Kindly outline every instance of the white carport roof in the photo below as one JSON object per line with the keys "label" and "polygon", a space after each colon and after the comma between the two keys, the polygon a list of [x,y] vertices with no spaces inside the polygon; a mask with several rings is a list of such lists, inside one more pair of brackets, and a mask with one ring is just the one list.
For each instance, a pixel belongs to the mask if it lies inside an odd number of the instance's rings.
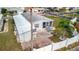
{"label": "white carport roof", "polygon": [[31,25],[23,16],[19,14],[20,15],[17,15],[13,16],[14,20],[18,33],[19,34],[21,34],[27,32],[31,30]]}

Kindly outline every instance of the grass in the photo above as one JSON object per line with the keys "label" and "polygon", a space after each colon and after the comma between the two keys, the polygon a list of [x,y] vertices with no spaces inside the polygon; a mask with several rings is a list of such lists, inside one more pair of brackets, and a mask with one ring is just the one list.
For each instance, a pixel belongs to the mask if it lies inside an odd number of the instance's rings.
{"label": "grass", "polygon": [[[58,34],[51,37],[50,38],[54,43],[62,41],[59,39],[59,37],[61,34],[60,35],[61,29],[57,27],[59,22],[60,22],[61,18],[60,17],[52,16],[48,16],[48,18],[50,18],[54,20],[54,27],[56,27],[55,33],[56,31],[57,33]],[[57,50],[55,51],[66,51],[74,48],[78,46],[79,46],[79,42],[76,42],[72,44],[67,47],[64,47]],[[77,13],[75,16],[79,17],[79,15]],[[70,16],[74,16],[71,14],[69,15],[68,16],[72,17]],[[64,19],[64,18],[63,17],[63,19]]]}
{"label": "grass", "polygon": [[16,37],[13,32],[14,28],[13,24],[14,26],[12,19],[13,18],[9,18],[8,23],[8,32],[2,33],[0,33],[0,50],[3,51],[18,51],[22,50],[20,44],[21,43],[17,43],[16,38]]}
{"label": "grass", "polygon": [[[48,18],[50,18],[54,20],[53,25],[53,26],[57,29],[53,31],[53,36],[49,38],[55,43],[58,42],[62,41],[58,38],[63,34],[61,34],[62,32],[62,28],[59,28],[58,26],[60,21],[63,20],[67,20],[67,18],[63,18],[56,16],[48,16]],[[65,35],[66,37],[70,37],[69,33],[66,32]]]}
{"label": "grass", "polygon": [[53,21],[54,19],[53,26],[57,29],[53,31],[55,32],[54,35],[55,33],[57,34],[49,38],[54,42],[54,43],[62,41],[59,39],[59,37],[61,34],[60,35],[61,30],[62,29],[58,28],[58,23],[59,25],[60,20],[64,19],[56,16],[48,16],[49,19],[50,17]]}
{"label": "grass", "polygon": [[79,19],[79,14],[64,14],[64,16],[71,17],[78,17]]}

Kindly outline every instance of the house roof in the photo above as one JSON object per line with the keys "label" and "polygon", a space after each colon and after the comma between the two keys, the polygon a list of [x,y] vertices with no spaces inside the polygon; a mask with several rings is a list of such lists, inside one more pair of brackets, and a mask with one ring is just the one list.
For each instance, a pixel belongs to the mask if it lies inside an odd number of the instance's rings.
{"label": "house roof", "polygon": [[16,27],[16,28],[18,32],[18,34],[21,34],[26,32],[30,30],[31,30],[31,26],[29,22],[21,15],[16,15],[14,16],[13,16]]}
{"label": "house roof", "polygon": [[[32,13],[32,22],[41,21],[45,20],[44,21],[46,20],[47,21],[54,21],[44,16],[38,15],[34,13]],[[31,22],[30,19],[30,12],[25,12],[27,13],[22,13],[23,16],[30,22]]]}

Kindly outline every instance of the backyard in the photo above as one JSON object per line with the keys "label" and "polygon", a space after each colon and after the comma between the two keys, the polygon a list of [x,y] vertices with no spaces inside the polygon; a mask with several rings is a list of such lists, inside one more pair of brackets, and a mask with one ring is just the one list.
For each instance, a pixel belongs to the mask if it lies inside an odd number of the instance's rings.
{"label": "backyard", "polygon": [[[48,18],[50,18],[54,20],[54,22],[53,26],[56,28],[57,27],[60,20],[59,19],[61,18],[54,16],[48,16]],[[60,40],[58,38],[59,35],[55,36],[50,37],[50,40],[51,38],[53,42],[59,42]],[[58,30],[54,30],[57,31],[59,34],[59,31]]]}
{"label": "backyard", "polygon": [[[60,36],[62,36],[63,34],[62,33],[64,33],[63,28],[65,29],[66,32],[65,32],[65,35],[64,35],[65,37],[70,37],[72,35],[72,33],[70,33],[71,31],[70,32],[68,30],[70,29],[70,30],[73,30],[73,28],[72,27],[69,27],[69,25],[68,24],[70,23],[70,20],[66,19],[66,18],[57,17],[57,16],[48,16],[48,18],[50,18],[54,20],[54,24],[53,25],[56,29],[53,31],[53,36],[49,38],[54,42],[59,42],[59,41],[62,41],[60,40]],[[63,24],[60,24],[60,22]],[[61,27],[58,26],[61,25]],[[64,20],[64,21],[63,20]],[[62,21],[62,22],[61,21]],[[63,27],[63,28],[62,28]]]}
{"label": "backyard", "polygon": [[18,51],[22,50],[20,44],[21,43],[17,43],[16,38],[16,37],[13,32],[14,28],[13,24],[14,26],[13,22],[12,17],[7,18],[9,19],[8,22],[8,32],[0,33],[0,50],[3,51]]}

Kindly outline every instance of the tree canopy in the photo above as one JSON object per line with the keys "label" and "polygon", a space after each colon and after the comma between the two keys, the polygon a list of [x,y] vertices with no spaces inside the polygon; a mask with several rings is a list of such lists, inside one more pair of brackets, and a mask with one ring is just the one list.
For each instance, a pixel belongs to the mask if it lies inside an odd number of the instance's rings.
{"label": "tree canopy", "polygon": [[3,8],[2,7],[1,12],[5,17],[7,14],[7,9],[6,8]]}

